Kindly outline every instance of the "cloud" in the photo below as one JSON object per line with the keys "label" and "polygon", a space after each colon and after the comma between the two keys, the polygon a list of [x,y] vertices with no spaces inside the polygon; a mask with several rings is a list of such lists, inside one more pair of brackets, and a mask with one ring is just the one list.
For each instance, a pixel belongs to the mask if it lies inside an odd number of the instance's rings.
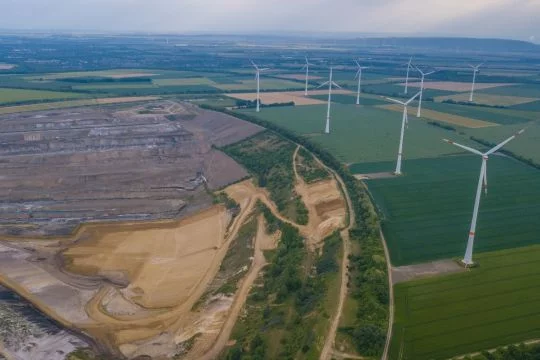
{"label": "cloud", "polygon": [[233,32],[290,31],[344,32],[423,34],[438,33],[453,35],[521,37],[527,39],[531,36],[540,37],[540,0],[359,0],[151,0],[1,0],[0,24],[4,28],[33,29],[80,29],[110,31],[173,32]]}

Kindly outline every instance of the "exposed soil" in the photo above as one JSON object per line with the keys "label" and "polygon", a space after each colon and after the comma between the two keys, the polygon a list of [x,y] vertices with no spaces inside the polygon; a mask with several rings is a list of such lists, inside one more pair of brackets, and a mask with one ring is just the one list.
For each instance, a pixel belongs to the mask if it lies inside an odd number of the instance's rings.
{"label": "exposed soil", "polygon": [[[305,97],[304,91],[295,91],[291,92],[261,92],[260,97],[261,103],[266,104],[279,103],[294,102],[296,106],[315,105],[326,104],[326,102],[321,100]],[[237,99],[254,101],[256,98],[256,92],[251,93],[241,93],[227,94],[227,96]],[[316,95],[327,94],[329,90],[310,90],[308,94],[311,95]],[[351,92],[347,90],[333,90],[333,93],[338,94],[347,94]]]}
{"label": "exposed soil", "polygon": [[392,268],[392,274],[393,284],[409,281],[421,278],[430,277],[439,275],[466,271],[466,269],[454,261],[452,260],[442,260],[426,263],[406,266],[396,267]]}
{"label": "exposed soil", "polygon": [[0,235],[28,236],[67,235],[82,222],[121,220],[147,220],[176,217],[189,214],[209,206],[212,199],[205,193],[203,175],[210,188],[219,188],[246,176],[245,170],[225,155],[213,149],[212,145],[223,145],[240,140],[261,130],[258,126],[218,113],[203,111],[192,106],[170,102],[158,102],[119,111],[114,108],[86,108],[0,116],[0,145]]}

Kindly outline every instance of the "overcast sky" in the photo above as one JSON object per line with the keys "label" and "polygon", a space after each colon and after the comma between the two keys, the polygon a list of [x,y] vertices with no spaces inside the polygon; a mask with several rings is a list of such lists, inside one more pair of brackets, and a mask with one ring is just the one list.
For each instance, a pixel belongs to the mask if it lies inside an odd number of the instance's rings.
{"label": "overcast sky", "polygon": [[540,39],[540,0],[41,0],[40,0],[0,0],[0,27],[6,29],[34,29],[164,32],[226,32],[230,33],[286,31],[346,32],[433,35],[500,37],[523,39]]}

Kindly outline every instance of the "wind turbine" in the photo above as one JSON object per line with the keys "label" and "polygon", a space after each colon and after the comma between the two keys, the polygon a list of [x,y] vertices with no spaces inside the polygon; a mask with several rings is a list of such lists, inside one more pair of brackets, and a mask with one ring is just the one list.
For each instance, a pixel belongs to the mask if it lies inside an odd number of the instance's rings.
{"label": "wind turbine", "polygon": [[306,69],[305,82],[305,96],[308,96],[309,76],[309,66],[312,65],[314,66],[314,64],[309,63],[308,59],[309,58],[305,57],[306,62],[304,66],[303,65],[302,70]]}
{"label": "wind turbine", "polygon": [[408,92],[408,87],[409,77],[410,69],[414,69],[412,65],[412,56],[411,56],[408,63],[406,63],[407,67],[406,82],[405,87],[404,94],[407,94]]}
{"label": "wind turbine", "polygon": [[473,100],[473,96],[475,87],[476,75],[479,70],[480,66],[481,66],[484,64],[482,63],[476,66],[470,65],[469,65],[473,70],[473,79],[471,91],[470,95],[469,102],[472,102]]}
{"label": "wind turbine", "polygon": [[443,139],[444,141],[461,148],[478,155],[482,156],[482,162],[475,201],[472,219],[469,234],[465,255],[462,261],[467,267],[474,264],[472,260],[473,251],[477,220],[481,196],[483,185],[487,195],[487,161],[490,155],[496,152],[509,142],[525,131],[525,129],[523,129],[518,132],[498,145],[484,153],[472,148],[462,145],[456,143],[447,139]]}
{"label": "wind turbine", "polygon": [[421,73],[421,85],[419,103],[417,113],[417,117],[420,117],[421,115],[421,108],[423,96],[424,84],[424,80],[425,76],[435,73],[435,71],[430,71],[432,72],[425,73],[416,66],[415,65],[416,70]]}
{"label": "wind turbine", "polygon": [[256,105],[256,112],[260,112],[260,72],[267,70],[269,69],[267,68],[260,68],[251,60],[250,60],[253,66],[256,70],[256,74],[255,77],[257,85]]}
{"label": "wind turbine", "polygon": [[397,175],[401,175],[402,154],[403,148],[404,136],[405,126],[408,125],[408,121],[407,106],[415,99],[420,95],[421,95],[421,91],[408,100],[409,101],[404,102],[394,99],[386,97],[386,99],[393,102],[400,104],[404,106],[402,122],[400,140],[397,162],[395,173]]}
{"label": "wind turbine", "polygon": [[341,89],[341,87],[332,80],[333,76],[333,69],[334,68],[330,67],[329,80],[320,85],[318,88],[322,87],[328,84],[328,100],[327,115],[326,120],[325,133],[328,134],[330,133],[330,116],[331,104],[332,86],[336,86],[336,87]]}
{"label": "wind turbine", "polygon": [[370,68],[368,67],[362,67],[356,59],[355,62],[358,68],[358,70],[355,76],[355,79],[358,78],[358,82],[357,95],[356,105],[359,105],[360,103],[361,84],[362,72],[362,70]]}

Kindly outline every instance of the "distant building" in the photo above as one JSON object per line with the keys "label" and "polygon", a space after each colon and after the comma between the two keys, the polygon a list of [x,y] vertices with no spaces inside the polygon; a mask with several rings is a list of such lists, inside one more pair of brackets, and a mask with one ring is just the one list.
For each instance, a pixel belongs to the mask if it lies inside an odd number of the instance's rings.
{"label": "distant building", "polygon": [[39,133],[35,133],[33,134],[24,134],[24,141],[41,141],[42,139],[41,134]]}

